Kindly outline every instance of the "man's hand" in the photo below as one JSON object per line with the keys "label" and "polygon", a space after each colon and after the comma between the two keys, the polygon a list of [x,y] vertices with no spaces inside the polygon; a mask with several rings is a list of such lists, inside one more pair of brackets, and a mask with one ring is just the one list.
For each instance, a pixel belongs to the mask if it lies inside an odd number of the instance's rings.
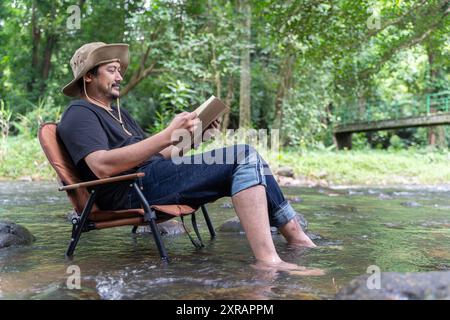
{"label": "man's hand", "polygon": [[213,137],[220,132],[221,122],[221,121],[217,119],[212,122],[210,126],[207,127],[203,135],[203,141],[207,141],[211,139]]}
{"label": "man's hand", "polygon": [[177,114],[166,129],[162,130],[170,137],[170,142],[175,143],[178,141],[173,141],[172,138],[173,133],[177,130],[185,130],[192,134],[196,130],[200,123],[200,120],[195,112],[182,112],[184,113]]}

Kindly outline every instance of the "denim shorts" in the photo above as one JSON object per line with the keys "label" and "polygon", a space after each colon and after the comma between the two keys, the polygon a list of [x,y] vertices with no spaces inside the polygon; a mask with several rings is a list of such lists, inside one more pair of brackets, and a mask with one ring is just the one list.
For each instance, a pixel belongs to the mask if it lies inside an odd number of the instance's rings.
{"label": "denim shorts", "polygon": [[[181,157],[176,160],[157,157],[137,170],[146,174],[138,180],[140,187],[149,204],[183,204],[195,207],[212,202],[223,197],[229,197],[252,186],[261,185],[265,186],[270,224],[275,227],[280,227],[295,217],[296,213],[291,206],[285,199],[279,186],[270,171],[267,164],[253,147],[246,145],[235,145],[230,147],[218,149],[196,155]],[[128,195],[129,208],[137,208],[141,207],[139,199],[132,188]]]}

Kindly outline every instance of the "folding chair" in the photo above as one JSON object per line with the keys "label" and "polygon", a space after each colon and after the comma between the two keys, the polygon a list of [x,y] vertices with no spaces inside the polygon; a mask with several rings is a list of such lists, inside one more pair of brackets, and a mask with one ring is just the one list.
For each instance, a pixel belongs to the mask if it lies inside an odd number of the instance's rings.
{"label": "folding chair", "polygon": [[[163,222],[176,217],[180,217],[187,234],[196,248],[204,247],[196,222],[195,213],[198,209],[185,205],[150,205],[142,193],[137,183],[137,178],[145,176],[143,172],[84,182],[80,178],[73,163],[57,133],[57,123],[44,123],[39,127],[38,138],[45,155],[56,172],[60,183],[59,191],[66,191],[76,213],[72,220],[72,236],[66,253],[66,257],[72,257],[82,233],[97,229],[102,229],[128,225],[133,226],[131,233],[135,233],[139,225],[149,225],[162,260],[169,262],[167,253],[161,238],[157,223]],[[129,180],[129,186],[135,190],[140,199],[143,209],[135,209],[111,211],[100,210],[94,203],[97,195],[96,190],[101,186],[107,184],[122,183]],[[201,205],[201,209],[212,239],[216,235],[205,205]],[[193,239],[185,226],[183,216],[191,215],[193,228],[199,241]]]}

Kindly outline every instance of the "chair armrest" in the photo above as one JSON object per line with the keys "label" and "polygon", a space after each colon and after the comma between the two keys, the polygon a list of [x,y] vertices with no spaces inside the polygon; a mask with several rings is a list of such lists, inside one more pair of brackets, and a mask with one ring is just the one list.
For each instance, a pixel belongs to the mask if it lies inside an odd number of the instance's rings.
{"label": "chair armrest", "polygon": [[58,190],[60,191],[71,190],[76,189],[82,187],[88,187],[106,184],[124,181],[137,179],[137,178],[145,176],[145,173],[141,172],[132,174],[118,176],[107,178],[96,180],[85,182],[59,187]]}

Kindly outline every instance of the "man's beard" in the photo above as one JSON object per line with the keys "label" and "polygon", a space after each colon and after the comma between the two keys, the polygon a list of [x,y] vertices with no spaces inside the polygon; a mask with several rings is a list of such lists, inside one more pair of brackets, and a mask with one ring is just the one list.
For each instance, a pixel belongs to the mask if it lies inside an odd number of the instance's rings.
{"label": "man's beard", "polygon": [[117,93],[112,90],[116,89],[118,92],[120,89],[120,87],[115,87],[113,84],[109,89],[109,90],[108,94],[110,98],[114,100],[115,99],[116,99],[120,97],[120,93]]}

